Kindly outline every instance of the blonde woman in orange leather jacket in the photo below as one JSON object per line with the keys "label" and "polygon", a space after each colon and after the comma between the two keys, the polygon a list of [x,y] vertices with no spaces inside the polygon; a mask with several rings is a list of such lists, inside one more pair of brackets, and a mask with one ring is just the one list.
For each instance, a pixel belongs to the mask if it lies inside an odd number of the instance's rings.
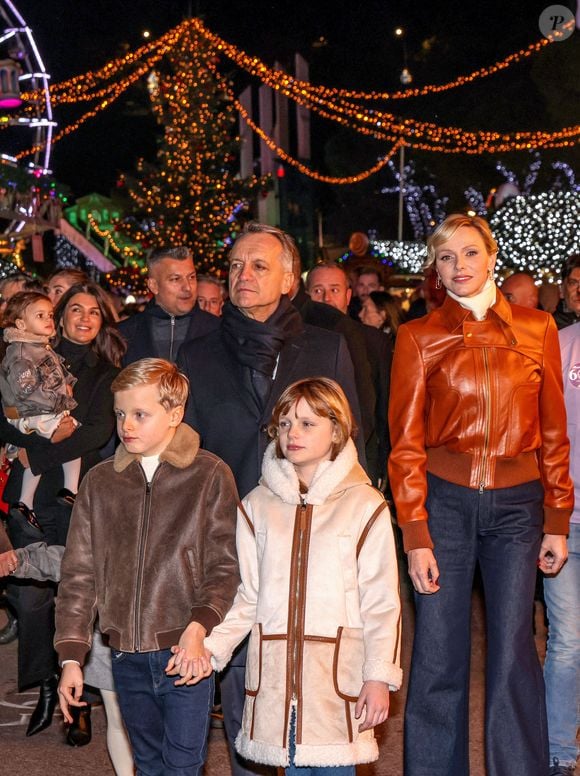
{"label": "blonde woman in orange leather jacket", "polygon": [[492,280],[498,248],[487,224],[482,218],[450,215],[428,239],[428,260],[448,294],[442,308],[400,327],[394,355],[390,405],[391,455],[388,470],[416,597],[417,619],[405,723],[405,776],[465,776],[469,774],[468,715],[471,591],[475,566],[480,565],[485,593],[487,617],[486,715],[486,773],[491,776],[546,776],[548,761],[544,689],[532,632],[532,612],[536,567],[555,575],[566,560],[566,536],[574,492],[568,473],[569,447],[562,390],[559,345],[555,324],[548,314],[508,304]]}

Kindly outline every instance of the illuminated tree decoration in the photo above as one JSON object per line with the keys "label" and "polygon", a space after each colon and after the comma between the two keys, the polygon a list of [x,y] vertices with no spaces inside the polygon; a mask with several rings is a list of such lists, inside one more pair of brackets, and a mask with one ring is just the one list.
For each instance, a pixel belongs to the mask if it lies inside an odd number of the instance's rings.
{"label": "illuminated tree decoration", "polygon": [[497,269],[512,267],[517,270],[527,270],[537,278],[554,279],[554,274],[559,272],[563,260],[572,254],[580,252],[580,234],[578,227],[580,220],[580,193],[574,190],[545,192],[537,195],[511,197],[490,219],[491,228],[499,245]]}
{"label": "illuminated tree decoration", "polygon": [[223,268],[225,256],[247,214],[249,201],[268,186],[268,179],[255,177],[243,179],[236,175],[239,138],[234,135],[238,117],[230,84],[218,71],[215,50],[190,26],[147,81],[153,111],[163,131],[155,165],[140,159],[136,175],[124,179],[133,208],[132,215],[118,225],[118,229],[145,249],[165,245],[186,245],[192,249],[196,263],[203,271],[219,272]]}
{"label": "illuminated tree decoration", "polygon": [[145,267],[128,266],[120,268],[114,272],[106,273],[102,279],[102,284],[104,288],[110,291],[114,294],[123,298],[131,295],[140,300],[149,298],[150,294],[146,284],[147,274]]}

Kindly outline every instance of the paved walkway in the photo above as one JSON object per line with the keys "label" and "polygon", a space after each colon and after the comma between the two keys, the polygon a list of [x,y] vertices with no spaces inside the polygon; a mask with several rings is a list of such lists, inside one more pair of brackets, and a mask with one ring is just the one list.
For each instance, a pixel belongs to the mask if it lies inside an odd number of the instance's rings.
{"label": "paved walkway", "polygon": [[[29,739],[24,736],[31,710],[36,704],[37,690],[19,694],[16,689],[16,643],[6,646],[0,646],[0,773],[12,776],[64,776],[71,774],[86,776],[114,774],[106,752],[104,713],[102,707],[95,707],[93,714],[93,740],[89,746],[79,749],[74,749],[64,744],[62,717],[58,711],[51,727],[42,733]],[[474,593],[472,678],[471,691],[471,776],[484,776],[482,734],[483,703],[484,617],[480,596]],[[371,766],[358,767],[358,776],[402,776],[402,732],[405,689],[399,693],[392,695],[390,719],[379,731],[380,760]],[[229,776],[229,768],[222,730],[212,730],[206,776]],[[411,646],[413,617],[409,589],[404,587],[404,670],[407,672]],[[538,649],[543,658],[545,644],[545,632],[539,605],[537,605],[536,616]],[[4,623],[4,613],[0,612],[0,628]]]}

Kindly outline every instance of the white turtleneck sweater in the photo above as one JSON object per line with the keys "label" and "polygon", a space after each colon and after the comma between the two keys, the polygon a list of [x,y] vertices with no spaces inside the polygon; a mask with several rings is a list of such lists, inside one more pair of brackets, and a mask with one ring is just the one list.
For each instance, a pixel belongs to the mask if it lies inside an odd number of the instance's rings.
{"label": "white turtleneck sweater", "polygon": [[447,289],[447,294],[464,308],[470,310],[476,320],[480,321],[485,319],[489,308],[496,302],[496,286],[493,279],[489,278],[482,289],[479,293],[469,297],[458,296]]}

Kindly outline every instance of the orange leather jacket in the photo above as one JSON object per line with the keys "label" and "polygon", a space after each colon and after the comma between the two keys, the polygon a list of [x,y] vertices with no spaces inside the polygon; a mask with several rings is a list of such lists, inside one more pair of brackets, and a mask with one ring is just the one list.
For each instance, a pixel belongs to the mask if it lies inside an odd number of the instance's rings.
{"label": "orange leather jacket", "polygon": [[541,478],[544,488],[544,533],[566,534],[573,503],[573,486],[568,472],[569,450],[562,386],[560,352],[556,326],[548,313],[510,305],[498,290],[496,300],[484,321],[476,321],[470,312],[448,296],[442,307],[399,328],[393,361],[389,415],[392,450],[389,462],[390,485],[395,499],[398,520],[403,532],[405,550],[433,547],[428,528],[426,507],[426,471],[456,484],[481,490],[508,487]]}

